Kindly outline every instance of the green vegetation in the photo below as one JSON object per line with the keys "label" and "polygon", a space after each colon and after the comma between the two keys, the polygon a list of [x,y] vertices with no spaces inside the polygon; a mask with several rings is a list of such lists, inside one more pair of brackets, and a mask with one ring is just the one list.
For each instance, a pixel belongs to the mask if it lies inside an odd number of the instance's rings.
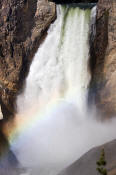
{"label": "green vegetation", "polygon": [[106,162],[105,157],[105,153],[104,149],[102,149],[100,157],[100,159],[96,162],[97,166],[97,170],[99,173],[99,174],[103,175],[107,175],[107,169],[105,167],[107,163]]}

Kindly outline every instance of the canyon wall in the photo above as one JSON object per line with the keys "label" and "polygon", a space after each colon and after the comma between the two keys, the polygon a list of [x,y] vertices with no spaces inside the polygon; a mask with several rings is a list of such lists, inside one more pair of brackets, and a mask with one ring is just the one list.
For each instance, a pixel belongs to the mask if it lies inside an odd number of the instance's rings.
{"label": "canyon wall", "polygon": [[4,120],[13,116],[15,107],[14,106],[16,96],[20,89],[22,88],[24,80],[28,71],[30,63],[37,49],[44,38],[46,34],[47,29],[56,16],[55,4],[46,0],[5,0],[0,2],[0,98],[1,108],[4,116]]}
{"label": "canyon wall", "polygon": [[95,169],[98,167],[96,163],[100,159],[100,155],[103,148],[105,152],[105,159],[106,163],[107,163],[105,168],[107,169],[108,175],[115,175],[116,173],[116,140],[113,141],[98,147],[94,148],[85,154],[78,160],[63,171],[58,175],[99,175],[98,171]]}
{"label": "canyon wall", "polygon": [[92,79],[90,93],[94,98],[97,106],[100,111],[105,117],[109,117],[114,116],[116,115],[116,68],[116,0],[99,0],[99,2],[97,6],[97,12],[96,33],[96,37],[94,43],[92,43],[91,48],[91,56],[92,54],[91,61]]}

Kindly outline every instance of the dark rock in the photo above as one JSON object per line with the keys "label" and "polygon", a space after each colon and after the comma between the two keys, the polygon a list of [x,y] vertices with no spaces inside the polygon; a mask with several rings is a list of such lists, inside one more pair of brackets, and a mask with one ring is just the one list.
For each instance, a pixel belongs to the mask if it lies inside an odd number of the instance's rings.
{"label": "dark rock", "polygon": [[2,133],[1,131],[0,134],[0,175],[19,175],[23,172],[26,172],[26,169],[22,168],[22,167],[19,163],[17,159],[11,150],[10,150],[8,142]]}

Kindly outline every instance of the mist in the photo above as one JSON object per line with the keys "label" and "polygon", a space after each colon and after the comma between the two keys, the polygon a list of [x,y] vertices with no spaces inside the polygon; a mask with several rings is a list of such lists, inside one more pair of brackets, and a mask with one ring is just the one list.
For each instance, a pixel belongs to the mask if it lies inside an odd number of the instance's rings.
{"label": "mist", "polygon": [[56,174],[63,169],[72,163],[90,149],[96,146],[100,145],[109,141],[115,139],[116,129],[116,119],[107,120],[103,122],[96,120],[97,116],[94,112],[90,111],[84,116],[80,115],[77,108],[73,104],[69,104],[63,101],[61,106],[60,104],[53,112],[49,114],[44,118],[37,122],[36,125],[26,131],[21,133],[17,140],[12,144],[12,150],[15,154],[22,165],[27,168],[31,169],[33,175],[35,171],[39,174],[44,175],[50,174],[48,175]]}
{"label": "mist", "polygon": [[94,30],[95,30],[94,25],[92,22],[93,18],[95,23],[95,8],[94,11],[94,16],[90,9],[83,10],[76,7],[62,6],[64,7],[58,7],[57,12],[57,18],[54,24],[52,24],[48,32],[48,36],[37,52],[31,65],[29,74],[26,80],[24,92],[17,97],[17,114],[15,117],[14,125],[11,136],[9,138],[11,149],[18,159],[22,166],[27,168],[28,174],[35,175],[56,175],[63,169],[72,163],[90,149],[96,146],[100,145],[113,139],[115,139],[116,127],[116,119],[112,119],[103,121],[97,120],[101,115],[96,110],[95,106],[88,107],[87,103],[89,86],[91,75],[88,67],[89,57],[89,44],[90,28],[92,24]]}

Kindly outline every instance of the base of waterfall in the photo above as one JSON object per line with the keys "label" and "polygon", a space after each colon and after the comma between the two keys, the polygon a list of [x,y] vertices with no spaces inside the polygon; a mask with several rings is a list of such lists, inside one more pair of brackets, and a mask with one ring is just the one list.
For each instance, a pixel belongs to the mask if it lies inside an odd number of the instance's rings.
{"label": "base of waterfall", "polygon": [[69,105],[58,109],[53,113],[45,118],[38,122],[34,126],[23,133],[13,142],[11,148],[17,157],[18,161],[29,171],[30,175],[38,175],[36,174],[45,175],[56,175],[71,164],[80,158],[84,154],[92,148],[105,143],[115,138],[116,125],[116,121],[115,119],[102,122],[95,119],[95,114],[91,111],[85,116],[80,115],[75,107]]}

